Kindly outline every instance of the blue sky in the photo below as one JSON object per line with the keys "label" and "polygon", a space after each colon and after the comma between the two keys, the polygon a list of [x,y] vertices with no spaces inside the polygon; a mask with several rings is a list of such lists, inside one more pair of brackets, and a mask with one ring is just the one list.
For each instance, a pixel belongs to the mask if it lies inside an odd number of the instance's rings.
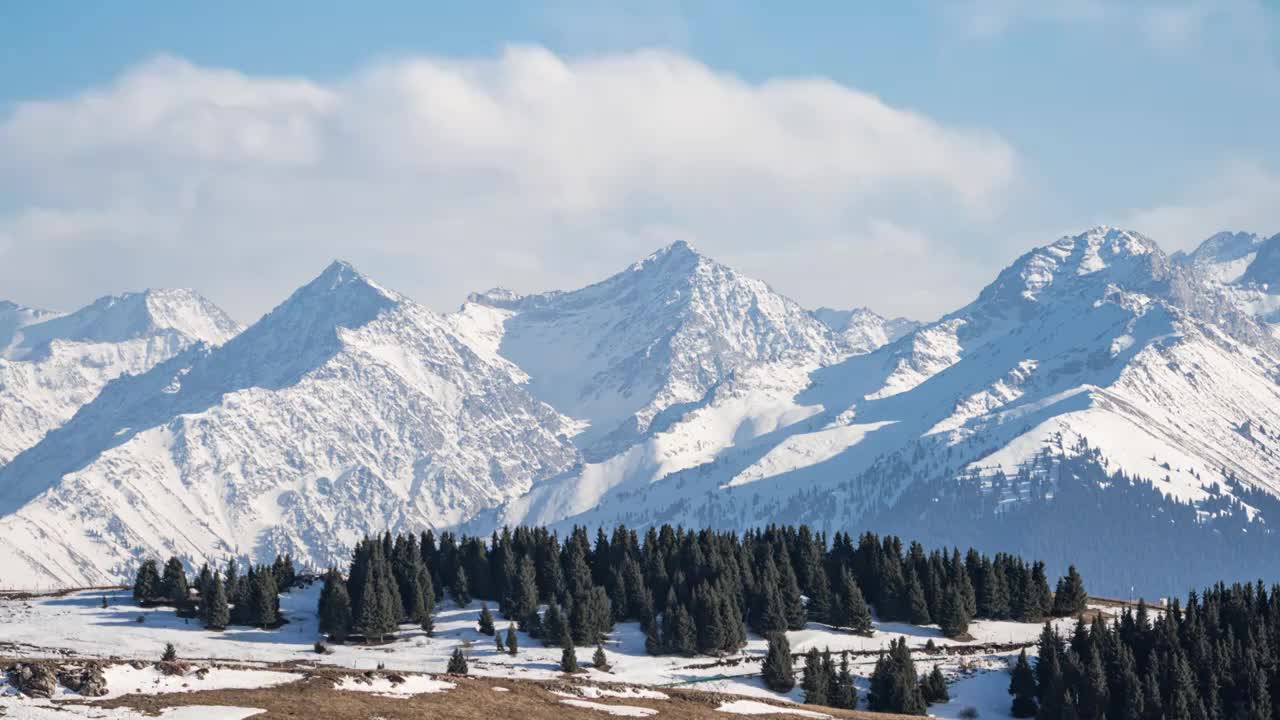
{"label": "blue sky", "polygon": [[[100,293],[156,284],[191,284],[249,320],[323,265],[324,255],[346,255],[366,272],[439,308],[457,305],[465,289],[500,281],[530,291],[587,282],[679,236],[811,305],[869,304],[886,312],[933,316],[969,299],[1012,257],[1057,235],[1099,223],[1132,226],[1172,249],[1185,248],[1217,228],[1280,233],[1280,9],[1272,2],[1021,2],[1017,0],[957,0],[953,2],[811,3],[784,12],[778,3],[381,3],[369,8],[334,2],[192,4],[14,3],[0,8],[0,141],[31,155],[0,167],[0,298],[66,307]],[[418,61],[471,63],[461,79],[527,45],[576,71],[602,59],[628,59],[656,48],[689,66],[678,72],[713,74],[688,121],[733,123],[733,109],[718,119],[714,88],[753,87],[771,119],[779,112],[768,89],[779,83],[807,96],[801,104],[842,148],[825,167],[817,160],[793,166],[788,150],[748,160],[762,175],[744,180],[698,163],[733,165],[732,148],[691,159],[650,147],[633,173],[576,161],[538,177],[553,149],[534,148],[529,166],[495,168],[489,153],[375,172],[355,158],[371,145],[368,128],[336,134],[330,100],[314,100],[323,115],[321,163],[292,159],[287,186],[277,159],[246,155],[234,164],[181,161],[182,152],[129,151],[148,138],[90,134],[101,108],[76,102],[102,92],[131,111],[226,70],[247,84],[297,80],[342,99],[375,92],[389,114],[402,115],[408,101],[372,79]],[[867,136],[847,141],[834,128],[879,111],[844,101],[865,97],[931,125],[864,169]],[[520,223],[494,224],[484,203],[469,205],[496,173],[495,184],[560,187],[540,203],[573,206],[549,213],[496,203]],[[589,119],[603,164],[637,162],[613,147],[637,142],[614,114]],[[416,172],[425,188],[448,188],[461,175],[469,193],[423,220],[408,211]],[[337,167],[379,191],[336,207],[327,189],[297,190],[301,179],[333,178]],[[625,89],[636,67],[623,62],[597,67],[599,82],[569,98],[593,109],[612,96],[607,72]],[[235,181],[271,195],[278,187],[284,209],[259,208],[239,218],[225,189]],[[763,121],[757,131],[733,127],[740,147],[783,147],[797,139]],[[748,206],[774,202],[769,222],[732,221],[735,197]],[[603,173],[623,188],[615,198],[577,197]],[[246,114],[281,112],[279,97],[207,123],[244,123]],[[934,158],[899,159],[941,132],[949,144]],[[66,272],[67,257],[96,257],[94,270]],[[475,80],[496,96],[521,70],[513,65],[506,80]],[[165,101],[176,117],[190,118],[191,98]],[[264,261],[279,269],[249,278],[237,269]],[[30,149],[57,145],[78,132],[77,152]],[[34,102],[58,120],[24,120]],[[452,107],[431,88],[432,118]],[[964,164],[980,165],[973,188],[965,187]],[[849,91],[850,98],[828,98],[823,82]],[[143,186],[186,187],[181,199]],[[322,203],[327,216],[290,222]],[[395,130],[415,139],[426,130],[399,123]],[[125,77],[138,77],[138,92],[119,92]],[[243,138],[244,126],[218,129]],[[499,111],[520,114],[518,102]]]}

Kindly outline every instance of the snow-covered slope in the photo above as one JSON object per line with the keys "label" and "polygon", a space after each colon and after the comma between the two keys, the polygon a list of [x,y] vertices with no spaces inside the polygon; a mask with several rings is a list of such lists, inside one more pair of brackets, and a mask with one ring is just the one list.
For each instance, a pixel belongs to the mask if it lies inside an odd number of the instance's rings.
{"label": "snow-covered slope", "polygon": [[342,554],[363,533],[384,528],[418,528],[457,522],[483,507],[522,494],[538,479],[563,471],[578,459],[564,435],[566,420],[513,383],[507,369],[474,353],[444,318],[366,279],[344,263],[336,263],[262,319],[219,348],[194,347],[142,375],[116,380],[72,419],[0,471],[0,532],[10,547],[4,570],[9,582],[84,583],[119,578],[143,553],[175,553],[192,559],[240,554],[265,558],[287,550],[304,562],[325,563]]}
{"label": "snow-covered slope", "polygon": [[[1189,503],[1192,525],[1152,524],[1185,540],[1205,533],[1248,532],[1253,553],[1280,516],[1280,342],[1248,293],[1269,293],[1270,240],[1239,234],[1215,235],[1193,254],[1168,256],[1152,240],[1130,231],[1101,227],[1032,250],[1013,262],[965,308],[908,330],[867,312],[807,311],[680,242],[597,284],[579,290],[524,296],[500,290],[474,296],[456,313],[438,316],[337,263],[263,319],[218,348],[191,347],[145,374],[112,382],[74,417],[0,471],[0,535],[13,539],[17,577],[72,582],[117,577],[144,551],[192,556],[291,552],[304,561],[324,563],[366,531],[456,524],[483,534],[502,524],[680,523],[738,529],[776,522],[806,522],[823,529],[858,530],[864,522],[906,522],[941,509],[940,483],[959,485],[994,513],[1054,496],[1063,479],[1044,459],[1080,457],[1151,481],[1161,502]],[[1034,527],[1000,538],[1002,543],[1078,543],[1105,558],[1107,531],[1083,521],[1052,538],[1036,537]],[[12,353],[35,354],[35,311],[0,307]],[[964,542],[965,524],[947,522],[945,542]],[[1137,511],[1185,517],[1179,506],[1144,507]],[[1160,536],[1127,539],[1157,547]]]}
{"label": "snow-covered slope", "polygon": [[896,340],[921,326],[919,322],[904,317],[886,318],[866,307],[849,310],[836,310],[829,308],[820,308],[812,312],[813,316],[836,332],[852,354],[861,354],[873,351]]}
{"label": "snow-covered slope", "polygon": [[1170,257],[1174,263],[1193,269],[1211,281],[1218,283],[1232,283],[1238,281],[1255,258],[1264,239],[1257,234],[1242,232],[1223,232],[1214,235],[1204,241],[1191,253],[1176,252]]}
{"label": "snow-covered slope", "polygon": [[143,372],[197,343],[221,344],[241,330],[238,325],[212,303],[190,290],[156,290],[101,298],[85,308],[66,315],[0,302],[0,467],[72,416],[78,408],[93,399],[107,382],[122,375]]}
{"label": "snow-covered slope", "polygon": [[704,400],[709,392],[737,370],[770,361],[798,367],[830,363],[842,353],[834,334],[795,303],[773,292],[768,286],[701,255],[684,242],[677,242],[598,284],[574,291],[522,296],[503,290],[473,295],[461,314],[476,315],[473,304],[505,312],[500,335],[495,331],[485,345],[527,373],[530,391],[562,412],[588,424],[576,441],[590,460],[603,460],[622,452]]}
{"label": "snow-covered slope", "polygon": [[[702,462],[663,476],[618,485],[563,522],[623,522],[636,526],[668,521],[742,528],[772,522],[804,521],[826,528],[855,528],[866,515],[894,504],[904,489],[917,480],[965,476],[1000,468],[1012,475],[1047,448],[1068,453],[1084,437],[1112,466],[1152,479],[1166,494],[1185,500],[1221,503],[1230,477],[1247,487],[1276,493],[1280,468],[1280,391],[1275,354],[1237,339],[1259,331],[1248,317],[1234,317],[1231,332],[1215,323],[1211,288],[1203,289],[1150,240],[1130,231],[1098,228],[1029,252],[1000,274],[971,304],[876,351],[816,371],[770,399],[761,397],[722,426],[773,414],[783,420],[764,433],[742,433]],[[709,431],[688,420],[666,429],[666,443],[697,445]],[[577,484],[582,495],[595,496],[593,479],[585,474]],[[545,512],[532,515],[542,521],[555,519]]]}
{"label": "snow-covered slope", "polygon": [[1231,307],[1262,322],[1263,326],[1274,339],[1280,336],[1280,234],[1265,240],[1255,233],[1219,233],[1206,240],[1192,254],[1174,254],[1173,259],[1197,277],[1206,290],[1202,295],[1215,298],[1219,304]]}

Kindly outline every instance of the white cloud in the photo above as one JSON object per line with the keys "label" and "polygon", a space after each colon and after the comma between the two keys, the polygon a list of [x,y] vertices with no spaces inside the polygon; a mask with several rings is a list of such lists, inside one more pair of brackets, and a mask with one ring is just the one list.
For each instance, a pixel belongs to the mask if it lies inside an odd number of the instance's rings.
{"label": "white cloud", "polygon": [[[671,51],[637,51],[569,61],[539,47],[514,47],[491,59],[408,58],[378,63],[333,83],[248,75],[163,57],[130,70],[111,84],[74,97],[18,104],[0,123],[0,236],[10,240],[0,251],[0,295],[31,303],[70,305],[96,294],[147,285],[194,285],[244,319],[255,317],[335,256],[346,257],[380,280],[438,308],[456,305],[467,291],[502,283],[526,290],[574,286],[616,270],[660,244],[683,236],[728,263],[770,253],[780,269],[758,274],[804,302],[853,303],[886,286],[885,271],[900,258],[873,253],[815,285],[810,279],[830,242],[928,248],[927,229],[957,218],[984,218],[999,210],[1016,168],[1014,148],[991,132],[954,128],[822,78],[778,78],[754,85]],[[935,312],[944,308],[925,297],[890,311]]]}
{"label": "white cloud", "polygon": [[1265,167],[1249,161],[1236,161],[1227,164],[1220,172],[1189,189],[1181,202],[1133,211],[1124,224],[1157,239],[1168,251],[1190,249],[1209,236],[1224,230],[1255,232],[1268,236],[1280,232],[1280,175]]}

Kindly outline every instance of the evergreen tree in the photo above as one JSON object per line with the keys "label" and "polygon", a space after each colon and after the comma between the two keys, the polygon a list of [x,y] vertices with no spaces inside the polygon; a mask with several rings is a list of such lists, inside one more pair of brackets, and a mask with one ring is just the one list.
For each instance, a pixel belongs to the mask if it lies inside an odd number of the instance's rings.
{"label": "evergreen tree", "polygon": [[157,568],[157,562],[152,559],[147,559],[139,566],[133,587],[133,599],[140,603],[149,602],[158,596],[161,590],[161,580]]}
{"label": "evergreen tree", "polygon": [[171,643],[166,643],[164,650],[160,661],[168,663],[176,662],[178,658],[175,646]]}
{"label": "evergreen tree", "polygon": [[1082,579],[1074,565],[1069,567],[1067,575],[1059,579],[1053,603],[1053,615],[1061,617],[1081,613],[1086,609],[1088,597]]}
{"label": "evergreen tree", "polygon": [[689,656],[696,654],[697,650],[697,631],[694,621],[683,605],[676,604],[673,610],[664,614],[664,619],[669,615],[671,619],[667,635],[664,639],[664,645],[668,652]]}
{"label": "evergreen tree", "polygon": [[210,580],[208,596],[202,600],[203,622],[207,628],[218,630],[225,629],[230,621],[230,612],[224,586],[221,579],[220,573],[215,572]]}
{"label": "evergreen tree", "polygon": [[1003,570],[996,566],[987,559],[983,557],[982,566],[982,573],[983,581],[979,589],[978,598],[978,616],[994,619],[1007,619],[1010,615],[1010,601],[1007,584],[1005,580]]}
{"label": "evergreen tree", "polygon": [[909,611],[909,620],[912,625],[926,625],[932,622],[923,587],[916,572],[912,569],[908,572],[906,589],[907,595],[907,607]]}
{"label": "evergreen tree", "polygon": [[1080,686],[1076,694],[1080,717],[1089,720],[1100,719],[1106,716],[1109,701],[1108,694],[1108,686],[1102,663],[1100,652],[1091,652],[1084,667],[1084,675],[1079,680]]}
{"label": "evergreen tree", "polygon": [[331,568],[325,575],[319,601],[319,629],[335,641],[342,642],[350,630],[352,619],[350,600],[345,583],[336,569]]}
{"label": "evergreen tree", "polygon": [[455,579],[450,589],[450,593],[454,601],[460,606],[464,607],[470,604],[472,599],[467,573],[464,568],[458,568]]}
{"label": "evergreen tree", "polygon": [[964,599],[958,587],[954,586],[949,586],[944,593],[940,616],[938,620],[940,628],[945,636],[951,638],[956,638],[966,635],[968,631],[969,619]]}
{"label": "evergreen tree", "polygon": [[266,628],[276,626],[278,619],[278,594],[275,582],[275,577],[269,568],[263,566],[254,574],[252,583],[249,590],[249,610],[247,618],[247,623],[257,627]]}
{"label": "evergreen tree", "polygon": [[1011,671],[1011,677],[1008,691],[1013,697],[1011,713],[1014,718],[1028,718],[1035,717],[1038,711],[1036,677],[1029,664],[1025,649],[1020,652],[1017,662]]}
{"label": "evergreen tree", "polygon": [[595,669],[604,672],[608,672],[610,669],[610,665],[602,645],[598,645],[593,655],[592,664]]}
{"label": "evergreen tree", "polygon": [[788,558],[784,554],[778,564],[781,581],[781,593],[783,604],[783,611],[786,618],[787,628],[793,630],[803,629],[807,618],[804,603],[794,571]]}
{"label": "evergreen tree", "polygon": [[447,666],[447,673],[453,675],[467,675],[469,670],[468,666],[468,662],[461,648],[455,648],[451,656]]}
{"label": "evergreen tree", "polygon": [[1043,699],[1047,691],[1053,684],[1053,676],[1061,673],[1059,657],[1062,651],[1062,642],[1055,629],[1050,623],[1046,622],[1042,629],[1037,646],[1037,659],[1035,667],[1035,672],[1039,698]]}
{"label": "evergreen tree", "polygon": [[833,682],[830,704],[834,707],[845,709],[856,709],[857,701],[857,690],[850,669],[847,652],[842,654],[840,669]]}
{"label": "evergreen tree", "polygon": [[495,635],[495,630],[492,616],[488,608],[487,603],[482,603],[482,608],[479,617],[478,626],[478,630],[481,634],[491,636]]}
{"label": "evergreen tree", "polygon": [[172,556],[166,563],[161,584],[160,594],[181,607],[189,601],[189,587],[184,568],[180,560]]}
{"label": "evergreen tree", "polygon": [[853,633],[870,636],[873,632],[871,614],[860,588],[850,571],[846,568],[841,570],[841,579],[838,603],[838,620],[835,624],[849,628]]}
{"label": "evergreen tree", "polygon": [[789,692],[795,685],[793,662],[790,650],[790,646],[785,633],[779,632],[768,635],[768,650],[762,666],[762,673],[765,686],[776,692]]}
{"label": "evergreen tree", "polygon": [[931,672],[921,682],[921,693],[927,705],[947,703],[950,699],[947,684],[938,664],[935,664]]}
{"label": "evergreen tree", "polygon": [[202,564],[201,568],[195,581],[195,589],[200,593],[202,597],[206,595],[209,585],[212,581],[212,572],[207,562]]}
{"label": "evergreen tree", "polygon": [[662,654],[664,647],[660,635],[658,622],[651,621],[645,631],[645,652],[650,655],[656,656]]}
{"label": "evergreen tree", "polygon": [[805,656],[804,672],[801,684],[804,694],[804,703],[814,705],[829,705],[831,678],[827,675],[822,656],[816,647],[810,649]]}
{"label": "evergreen tree", "polygon": [[509,624],[506,633],[505,644],[507,652],[513,656],[517,655],[518,649],[518,638],[514,626]]}
{"label": "evergreen tree", "polygon": [[879,658],[872,675],[870,684],[869,707],[872,711],[914,715],[926,715],[926,706],[912,658],[904,637],[891,642],[889,652]]}
{"label": "evergreen tree", "polygon": [[521,560],[518,571],[519,575],[515,580],[512,596],[511,616],[519,622],[526,622],[531,615],[536,613],[538,604],[538,588],[536,580],[536,573],[533,561],[526,555]]}
{"label": "evergreen tree", "polygon": [[388,634],[394,633],[397,628],[398,603],[390,591],[390,581],[381,562],[373,562],[365,574],[363,588],[361,595],[363,599],[355,618],[355,630],[364,637],[366,642],[383,641]]}
{"label": "evergreen tree", "polygon": [[561,636],[562,654],[560,664],[561,671],[565,673],[570,674],[578,672],[578,665],[575,646],[571,637],[567,630]]}
{"label": "evergreen tree", "polygon": [[560,642],[561,635],[567,631],[568,627],[559,606],[553,602],[548,607],[544,614],[542,621],[542,635],[545,645],[553,645]]}

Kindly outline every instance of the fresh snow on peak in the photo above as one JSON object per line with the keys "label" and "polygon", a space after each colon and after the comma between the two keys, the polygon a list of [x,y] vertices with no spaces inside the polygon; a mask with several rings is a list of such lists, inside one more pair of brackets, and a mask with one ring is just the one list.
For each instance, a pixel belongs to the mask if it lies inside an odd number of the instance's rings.
{"label": "fresh snow on peak", "polygon": [[[966,543],[974,524],[1005,528],[986,550],[1073,547],[1095,552],[1094,534],[1116,540],[1110,526],[1067,528],[1057,535],[984,514],[1032,504],[1040,519],[1086,477],[1053,462],[1089,462],[1152,481],[1150,502],[1114,490],[1125,480],[1088,481],[1099,497],[1069,509],[1082,512],[1115,503],[1185,541],[1241,532],[1264,542],[1280,511],[1280,342],[1264,322],[1280,316],[1280,238],[1220,233],[1191,253],[1169,255],[1140,233],[1104,226],[1054,240],[1015,259],[970,303],[932,323],[885,318],[865,308],[808,310],[680,241],[581,289],[525,295],[501,288],[471,295],[458,311],[440,316],[336,261],[242,333],[183,290],[105,299],[70,318],[0,303],[0,328],[27,360],[0,359],[0,443],[18,439],[0,471],[0,530],[14,558],[4,568],[13,581],[83,583],[118,580],[144,555],[173,554],[194,562],[289,552],[302,562],[325,566],[370,530],[457,526],[485,534],[504,524],[678,523],[740,529],[771,523],[808,523],[822,531],[917,520],[943,544]],[[63,329],[43,362],[35,362],[30,341],[51,323]],[[1134,547],[1162,547],[1162,529],[1131,540]],[[32,423],[30,413],[65,399],[51,418]]]}
{"label": "fresh snow on peak", "polygon": [[218,307],[192,290],[150,290],[143,292],[104,297],[79,310],[65,314],[27,308],[10,303],[0,304],[0,467],[69,418],[109,382],[123,375],[142,373],[197,344],[220,345],[240,331],[238,325]]}
{"label": "fresh snow on peak", "polygon": [[1195,249],[1189,253],[1179,252],[1173,254],[1170,259],[1182,266],[1191,268],[1218,283],[1229,283],[1238,280],[1256,254],[1263,239],[1258,234],[1243,232],[1220,232],[1206,239]]}
{"label": "fresh snow on peak", "polygon": [[[1203,516],[1223,517],[1232,503],[1259,502],[1253,493],[1276,494],[1280,443],[1270,428],[1280,426],[1279,356],[1269,344],[1248,342],[1258,328],[1170,260],[1152,240],[1132,231],[1101,226],[1037,248],[1014,261],[974,302],[871,352],[805,371],[773,365],[738,370],[698,402],[657,427],[642,443],[534,490],[468,526],[479,532],[504,523],[555,522],[561,526],[621,522],[637,528],[660,522],[744,528],[775,522],[808,523],[825,531],[857,526],[898,506],[913,483],[937,482],[989,497],[992,507],[1025,499],[1032,472],[1043,452],[1069,457],[1089,445],[1107,467],[1154,481],[1162,495],[1202,508]],[[907,519],[941,500],[935,491],[925,490],[900,512]],[[1006,542],[1088,544],[1087,527],[1078,538],[1016,536]],[[944,542],[963,543],[965,522],[958,522]],[[843,315],[826,311],[817,315],[838,328]]]}
{"label": "fresh snow on peak", "polygon": [[[1173,261],[1190,276],[1183,279],[1184,295],[1216,322],[1224,326],[1234,335],[1253,345],[1280,337],[1280,234],[1268,239],[1254,233],[1224,232],[1210,237],[1190,254],[1175,254]],[[1261,338],[1255,337],[1254,329],[1239,321],[1240,316],[1250,318],[1262,324]]]}
{"label": "fresh snow on peak", "polygon": [[472,300],[513,312],[503,320],[498,352],[528,375],[530,391],[553,407],[589,425],[576,439],[589,458],[610,456],[703,401],[711,390],[736,371],[755,364],[784,361],[802,367],[830,363],[844,352],[834,334],[797,304],[773,291],[769,286],[699,254],[684,242],[675,242],[603,281],[578,290],[512,298],[475,295]]}
{"label": "fresh snow on peak", "polygon": [[696,251],[687,241],[677,240],[664,247],[657,250],[644,259],[632,265],[630,270],[639,272],[657,268],[669,269],[680,264],[696,263],[706,258]]}
{"label": "fresh snow on peak", "polygon": [[811,311],[814,317],[828,326],[839,335],[850,352],[854,354],[865,354],[897,340],[922,325],[917,321],[903,317],[887,318],[865,307],[854,308],[849,310],[838,310],[824,307]]}
{"label": "fresh snow on peak", "polygon": [[525,296],[520,293],[506,288],[496,287],[486,291],[469,294],[467,299],[469,303],[483,304],[495,307],[507,307],[517,305]]}
{"label": "fresh snow on peak", "polygon": [[4,350],[3,356],[12,360],[29,359],[50,352],[50,343],[118,343],[168,332],[173,332],[189,340],[220,344],[239,332],[240,326],[214,304],[193,291],[178,289],[162,289],[102,297],[82,309],[63,315],[44,313],[14,330]]}
{"label": "fresh snow on peak", "polygon": [[1280,233],[1264,241],[1258,240],[1255,246],[1255,256],[1239,279],[1239,283],[1251,283],[1264,286],[1273,293],[1280,289]]}
{"label": "fresh snow on peak", "polygon": [[529,490],[535,482],[562,473],[579,461],[576,449],[565,439],[574,426],[515,382],[508,366],[477,354],[446,318],[377,285],[343,263],[335,263],[248,329],[221,346],[193,348],[143,374],[114,381],[73,417],[0,470],[0,529],[14,555],[6,571],[12,582],[90,583],[124,576],[142,555],[173,554],[194,560],[246,557],[262,560],[283,551],[314,567],[331,564],[372,528],[411,529],[446,526]]}
{"label": "fresh snow on peak", "polygon": [[28,326],[56,316],[56,312],[23,306],[7,300],[0,300],[0,357],[4,357],[8,348],[14,344],[20,330]]}
{"label": "fresh snow on peak", "polygon": [[999,275],[993,283],[983,290],[979,299],[998,302],[1040,301],[1047,292],[1076,293],[1080,285],[1080,277],[1090,284],[1109,283],[1131,288],[1164,279],[1167,275],[1168,258],[1152,240],[1132,231],[1100,226],[1074,236],[1064,236],[1052,244],[1037,248],[1025,254]]}

